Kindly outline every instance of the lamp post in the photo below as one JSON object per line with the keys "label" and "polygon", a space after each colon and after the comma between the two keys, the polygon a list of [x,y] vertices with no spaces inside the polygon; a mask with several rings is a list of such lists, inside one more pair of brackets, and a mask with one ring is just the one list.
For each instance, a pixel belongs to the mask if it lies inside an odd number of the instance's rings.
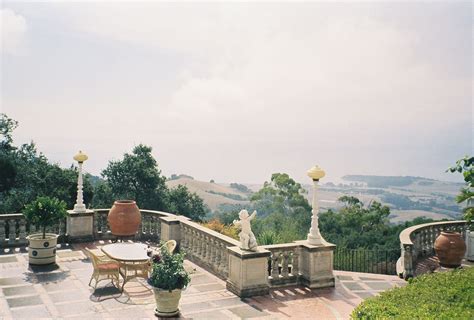
{"label": "lamp post", "polygon": [[318,188],[319,188],[318,184],[319,180],[325,176],[325,172],[317,165],[307,171],[307,175],[313,180],[313,186],[314,186],[312,202],[312,214],[311,227],[307,237],[307,240],[310,245],[322,245],[324,240],[321,235],[319,230],[318,221],[318,217],[319,207],[317,197]]}
{"label": "lamp post", "polygon": [[82,169],[82,165],[88,158],[88,156],[80,151],[79,152],[79,153],[75,155],[73,159],[77,161],[79,170],[78,171],[78,184],[77,191],[78,189],[76,203],[74,206],[73,212],[76,213],[83,213],[87,211],[85,206],[83,202],[83,184]]}

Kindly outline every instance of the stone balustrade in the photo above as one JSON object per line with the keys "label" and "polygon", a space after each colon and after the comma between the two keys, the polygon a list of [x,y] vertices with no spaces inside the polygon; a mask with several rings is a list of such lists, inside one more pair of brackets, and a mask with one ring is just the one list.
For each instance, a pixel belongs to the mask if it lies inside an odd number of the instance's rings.
{"label": "stone balustrade", "polygon": [[299,268],[300,246],[294,243],[289,243],[285,244],[267,245],[261,247],[271,252],[268,262],[268,274],[270,286],[274,287],[299,284]]}
{"label": "stone balustrade", "polygon": [[[256,251],[247,251],[239,249],[241,242],[209,229],[185,217],[164,212],[148,210],[141,210],[142,220],[135,238],[136,240],[157,242],[171,240],[176,240],[180,249],[186,252],[186,258],[226,281],[227,288],[241,297],[246,297],[256,295],[267,294],[270,287],[277,287],[302,284],[311,288],[334,286],[333,265],[333,253],[335,246],[327,243],[319,246],[313,246],[304,241],[275,245],[259,246]],[[94,209],[80,215],[70,211],[68,217],[47,231],[60,234],[59,242],[84,242],[99,240],[113,240],[117,238],[111,233],[107,220],[109,209]],[[29,224],[21,213],[0,215],[0,247],[18,247],[27,245],[26,235],[40,231],[34,226]]]}
{"label": "stone balustrade", "polygon": [[449,221],[429,223],[413,226],[403,230],[400,234],[401,255],[397,262],[397,274],[405,279],[415,276],[417,261],[422,258],[432,256],[434,255],[434,243],[436,239],[442,231],[448,231],[459,232],[464,236],[468,226],[466,221],[462,220],[463,221]]}
{"label": "stone balustrade", "polygon": [[239,246],[240,242],[236,240],[204,227],[201,225],[194,222],[183,219],[180,222],[180,227],[181,239],[180,243],[181,247],[186,253],[186,258],[194,262],[223,279],[227,278],[229,270],[229,264],[228,247]]}
{"label": "stone balustrade", "polygon": [[[7,214],[0,215],[0,247],[4,248],[11,247],[17,247],[27,245],[27,240],[26,238],[28,234],[37,233],[42,232],[35,225],[28,223],[23,214],[19,213]],[[66,222],[64,218],[56,225],[47,228],[47,232],[55,233],[59,235],[58,242],[64,242],[66,239]]]}

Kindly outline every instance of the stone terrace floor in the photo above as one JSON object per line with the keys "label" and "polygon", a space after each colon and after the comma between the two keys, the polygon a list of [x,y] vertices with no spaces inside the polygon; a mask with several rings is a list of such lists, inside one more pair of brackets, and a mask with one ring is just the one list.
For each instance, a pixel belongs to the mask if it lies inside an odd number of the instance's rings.
{"label": "stone terrace floor", "polygon": [[[45,267],[29,267],[26,252],[0,254],[0,319],[156,319],[154,312],[155,305],[153,292],[145,281],[135,279],[125,284],[125,290],[122,294],[106,280],[99,282],[96,292],[88,285],[92,271],[92,264],[82,250],[85,246],[91,248],[95,247],[94,242],[63,248],[57,252],[57,265]],[[288,287],[271,290],[270,295],[250,298],[242,300],[225,289],[225,282],[192,263],[186,260],[186,269],[192,272],[191,284],[183,293],[180,304],[181,318],[188,319],[281,319],[285,318],[308,319],[347,319],[352,311],[362,300],[394,287],[404,285],[404,281],[395,276],[335,271],[336,279],[336,288],[315,289],[311,290],[304,287]]]}

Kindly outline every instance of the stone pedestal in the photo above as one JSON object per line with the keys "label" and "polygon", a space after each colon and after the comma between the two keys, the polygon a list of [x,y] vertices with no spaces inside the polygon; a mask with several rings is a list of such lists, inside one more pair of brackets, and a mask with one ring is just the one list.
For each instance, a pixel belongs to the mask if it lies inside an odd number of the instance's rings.
{"label": "stone pedestal", "polygon": [[307,287],[312,288],[335,287],[335,280],[333,272],[333,256],[336,245],[328,243],[323,240],[322,244],[317,246],[309,244],[307,240],[303,241],[295,241],[300,245],[301,253],[300,263],[301,283]]}
{"label": "stone pedestal", "polygon": [[268,260],[271,254],[268,250],[261,248],[254,252],[243,250],[236,246],[227,248],[229,255],[229,273],[226,285],[228,290],[242,298],[260,295],[265,295],[269,293],[268,272]]}
{"label": "stone pedestal", "polygon": [[181,238],[180,227],[180,220],[176,218],[172,217],[160,217],[161,227],[161,241],[175,240],[179,246]]}
{"label": "stone pedestal", "polygon": [[72,210],[67,210],[68,215],[66,221],[66,232],[68,236],[68,242],[78,242],[93,241],[94,239],[93,227],[94,211],[92,210],[86,210],[85,212],[77,213]]}

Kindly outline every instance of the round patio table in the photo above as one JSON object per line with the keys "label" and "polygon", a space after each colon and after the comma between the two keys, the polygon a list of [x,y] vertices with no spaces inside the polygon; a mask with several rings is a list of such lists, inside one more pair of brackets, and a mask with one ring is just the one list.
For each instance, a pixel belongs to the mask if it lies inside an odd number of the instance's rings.
{"label": "round patio table", "polygon": [[119,271],[124,280],[122,287],[122,292],[126,282],[134,278],[140,277],[148,280],[148,273],[150,265],[147,253],[148,246],[141,243],[135,243],[123,242],[121,243],[116,243],[104,245],[101,249],[107,256],[119,262],[120,266]]}

